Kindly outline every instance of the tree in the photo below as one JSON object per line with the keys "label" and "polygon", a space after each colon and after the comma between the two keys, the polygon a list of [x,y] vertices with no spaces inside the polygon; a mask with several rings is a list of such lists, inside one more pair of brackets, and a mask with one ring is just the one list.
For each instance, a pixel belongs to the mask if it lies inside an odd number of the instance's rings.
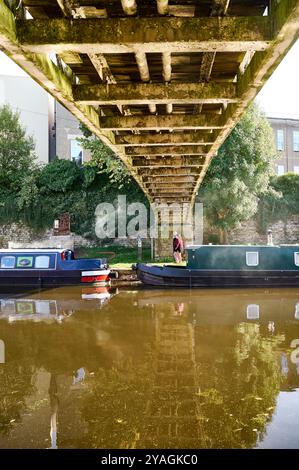
{"label": "tree", "polygon": [[84,149],[91,151],[91,161],[85,164],[94,168],[96,168],[97,173],[103,173],[107,174],[111,183],[116,183],[121,188],[126,183],[130,182],[132,179],[127,168],[117,155],[114,154],[111,149],[104,144],[100,139],[94,137],[87,127],[80,123],[80,129],[85,137],[81,139],[78,139],[82,145]]}
{"label": "tree", "polygon": [[260,198],[257,218],[260,230],[264,232],[267,226],[272,223],[276,222],[280,220],[285,222],[293,216],[299,214],[299,174],[287,173],[280,176],[275,175],[271,177],[269,188],[267,192]]}
{"label": "tree", "polygon": [[199,193],[200,198],[204,205],[205,214],[210,223],[219,230],[221,243],[227,243],[227,230],[235,227],[241,222],[247,220],[257,212],[259,197],[267,192],[270,177],[272,173],[272,162],[276,155],[272,130],[266,118],[256,105],[251,105],[241,120],[221,147],[216,157],[212,161]]}
{"label": "tree", "polygon": [[54,192],[62,192],[64,193],[70,190],[74,185],[81,178],[81,173],[79,168],[75,162],[69,160],[61,159],[57,158],[51,162],[47,165],[42,168],[39,179],[39,185],[43,192],[49,193]]}
{"label": "tree", "polygon": [[20,190],[23,184],[24,178],[31,172],[34,167],[34,162],[36,157],[34,153],[35,145],[32,136],[26,136],[26,132],[19,122],[19,114],[12,111],[8,105],[0,106],[0,184],[1,190],[12,191]]}

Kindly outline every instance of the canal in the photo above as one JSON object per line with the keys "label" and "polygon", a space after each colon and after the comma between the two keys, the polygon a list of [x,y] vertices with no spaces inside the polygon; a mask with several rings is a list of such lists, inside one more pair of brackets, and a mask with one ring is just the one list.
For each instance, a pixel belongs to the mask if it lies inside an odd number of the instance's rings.
{"label": "canal", "polygon": [[72,287],[1,295],[0,314],[0,448],[295,448],[299,448],[299,293],[298,289],[253,290],[152,290],[140,289],[108,290],[104,288],[90,288]]}

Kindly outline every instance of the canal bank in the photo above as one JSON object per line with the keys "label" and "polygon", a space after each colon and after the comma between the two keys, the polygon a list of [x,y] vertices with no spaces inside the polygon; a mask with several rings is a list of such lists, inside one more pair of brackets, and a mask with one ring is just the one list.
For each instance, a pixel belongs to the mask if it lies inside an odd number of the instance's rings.
{"label": "canal bank", "polygon": [[111,271],[111,286],[114,287],[124,287],[128,286],[141,285],[141,281],[138,280],[137,276],[137,272],[131,268],[113,268],[112,266]]}

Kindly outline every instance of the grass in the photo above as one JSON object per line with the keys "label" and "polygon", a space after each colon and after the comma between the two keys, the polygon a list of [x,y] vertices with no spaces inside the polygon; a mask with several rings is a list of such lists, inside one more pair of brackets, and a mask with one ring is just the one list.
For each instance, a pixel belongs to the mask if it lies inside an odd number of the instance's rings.
{"label": "grass", "polygon": [[[122,269],[130,269],[132,264],[136,263],[138,261],[137,256],[137,248],[116,246],[109,246],[105,247],[95,247],[87,248],[83,247],[76,249],[75,253],[76,257],[97,258],[103,257],[107,258],[110,265],[110,267]],[[143,248],[142,253],[142,262],[150,263],[153,262],[151,258],[151,252],[150,248]],[[162,258],[158,263],[155,262],[154,264],[175,264],[172,257]],[[185,261],[181,264],[184,265]]]}

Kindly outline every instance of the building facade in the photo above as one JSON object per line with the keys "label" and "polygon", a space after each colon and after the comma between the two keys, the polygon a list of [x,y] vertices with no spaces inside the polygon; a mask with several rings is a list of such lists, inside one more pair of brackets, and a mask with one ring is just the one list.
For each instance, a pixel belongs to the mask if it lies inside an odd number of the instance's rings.
{"label": "building facade", "polygon": [[277,175],[282,175],[291,172],[299,174],[299,119],[290,119],[267,117],[273,130],[277,151],[280,157],[274,163],[274,170]]}
{"label": "building facade", "polygon": [[49,158],[48,143],[48,94],[30,78],[20,76],[0,75],[0,105],[8,104],[13,110],[19,112],[20,120],[21,124],[26,130],[27,135],[32,135],[34,139],[36,154],[40,163],[47,163]]}
{"label": "building facade", "polygon": [[79,121],[30,77],[5,75],[0,75],[0,105],[7,104],[15,111],[19,112],[21,125],[26,129],[27,135],[33,136],[35,143],[35,150],[37,157],[37,161],[42,164],[45,164],[57,157],[76,161],[79,165],[91,159],[89,152],[85,151],[77,140],[82,136],[79,126]]}

